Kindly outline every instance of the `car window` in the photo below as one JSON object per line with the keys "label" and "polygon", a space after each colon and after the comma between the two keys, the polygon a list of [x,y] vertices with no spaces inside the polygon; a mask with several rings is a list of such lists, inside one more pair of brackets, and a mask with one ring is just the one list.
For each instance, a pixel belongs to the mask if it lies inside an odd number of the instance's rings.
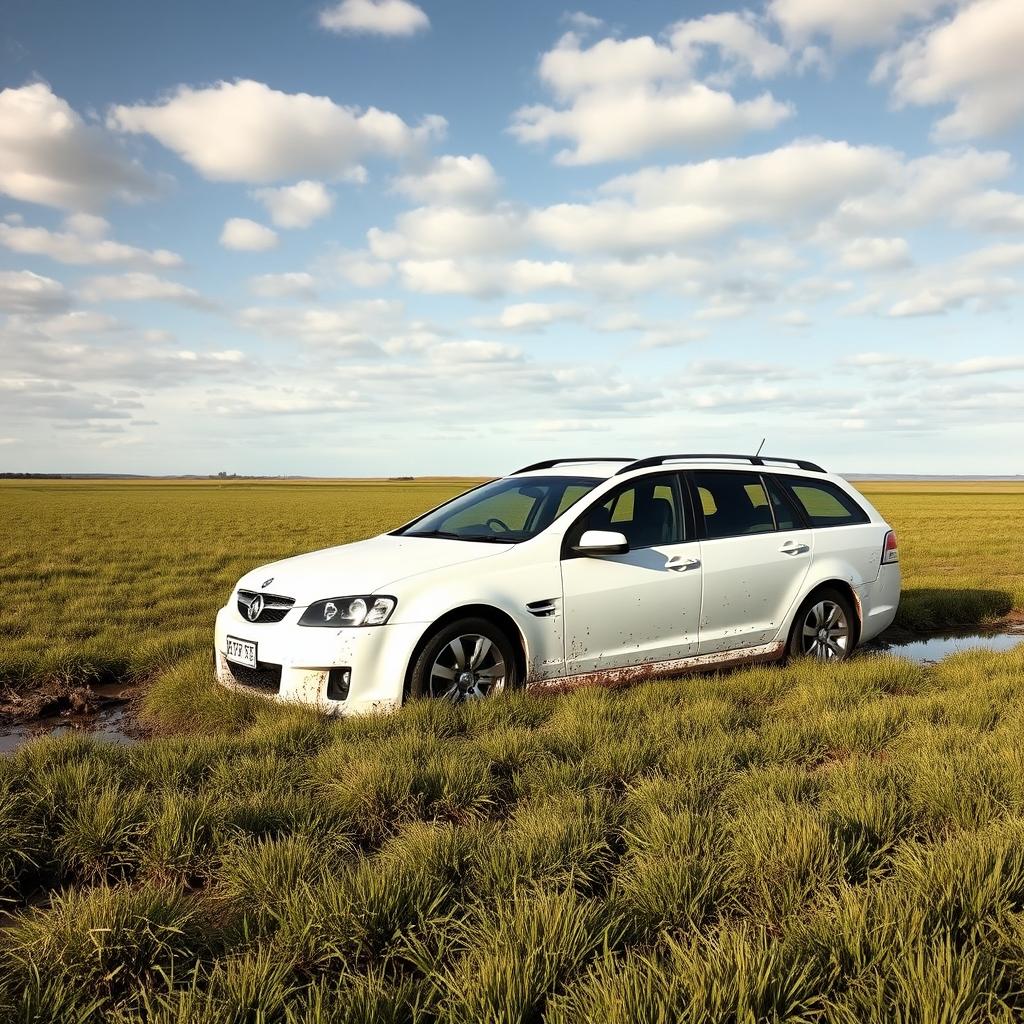
{"label": "car window", "polygon": [[556,517],[562,515],[565,511],[588,493],[594,484],[588,482],[587,484],[567,485],[565,488],[557,508]]}
{"label": "car window", "polygon": [[620,532],[626,537],[631,549],[678,543],[686,539],[685,521],[679,503],[673,475],[644,477],[630,482],[608,496],[577,523],[572,533],[577,537],[587,530],[599,530]]}
{"label": "car window", "polygon": [[526,540],[542,531],[600,482],[598,478],[550,476],[514,477],[496,480],[459,496],[396,532],[406,536],[427,536],[459,540],[501,543],[515,543]]}
{"label": "car window", "polygon": [[479,501],[472,506],[448,518],[445,524],[445,529],[458,530],[476,523],[485,523],[492,518],[505,524],[512,531],[524,531],[529,518],[538,501],[537,497],[520,489],[504,491]]}
{"label": "car window", "polygon": [[778,530],[791,530],[799,528],[802,524],[797,522],[793,507],[776,481],[769,477],[764,478],[771,502]]}
{"label": "car window", "polygon": [[852,497],[836,485],[828,481],[819,481],[802,478],[786,477],[785,481],[794,497],[806,513],[808,519],[813,527],[822,527],[857,524],[870,522],[868,516],[856,503]]}
{"label": "car window", "polygon": [[705,471],[693,473],[693,479],[700,495],[708,539],[775,531],[776,527],[769,498],[759,475],[754,473]]}

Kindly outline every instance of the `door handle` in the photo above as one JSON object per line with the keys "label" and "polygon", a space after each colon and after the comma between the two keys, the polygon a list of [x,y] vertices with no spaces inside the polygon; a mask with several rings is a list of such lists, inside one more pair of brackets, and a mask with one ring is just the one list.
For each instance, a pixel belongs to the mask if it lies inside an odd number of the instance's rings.
{"label": "door handle", "polygon": [[681,572],[699,568],[702,562],[696,558],[683,558],[679,556],[673,556],[666,564],[666,568],[673,571]]}
{"label": "door handle", "polygon": [[809,545],[802,543],[796,544],[788,540],[779,550],[781,553],[793,555],[794,554],[800,554],[808,552],[810,550]]}

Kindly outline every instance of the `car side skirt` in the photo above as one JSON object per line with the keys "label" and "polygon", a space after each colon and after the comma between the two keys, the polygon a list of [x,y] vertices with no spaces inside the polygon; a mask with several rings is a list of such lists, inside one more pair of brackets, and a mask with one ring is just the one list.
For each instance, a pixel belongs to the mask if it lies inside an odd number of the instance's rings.
{"label": "car side skirt", "polygon": [[747,664],[780,660],[785,655],[786,640],[776,640],[769,643],[747,648],[708,653],[681,659],[667,660],[613,668],[548,679],[527,680],[527,689],[551,692],[583,686],[606,686],[615,687],[652,679],[711,669],[725,668]]}

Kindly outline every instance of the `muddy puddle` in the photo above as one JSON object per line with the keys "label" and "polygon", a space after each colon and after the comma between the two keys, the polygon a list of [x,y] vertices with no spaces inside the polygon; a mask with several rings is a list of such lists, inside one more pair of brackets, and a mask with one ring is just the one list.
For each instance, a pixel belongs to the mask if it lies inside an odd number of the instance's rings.
{"label": "muddy puddle", "polygon": [[137,695],[137,689],[119,684],[99,684],[89,688],[87,706],[82,710],[65,709],[61,711],[29,718],[23,721],[0,721],[0,755],[11,753],[27,741],[42,736],[55,736],[73,733],[88,734],[99,740],[117,744],[135,743],[139,737],[130,712],[131,703]]}
{"label": "muddy puddle", "polygon": [[980,649],[998,652],[1005,652],[1024,642],[1024,629],[1017,629],[1005,632],[979,633],[960,633],[893,639],[884,638],[866,643],[859,653],[865,654],[890,653],[923,664],[934,663],[949,655],[965,651]]}

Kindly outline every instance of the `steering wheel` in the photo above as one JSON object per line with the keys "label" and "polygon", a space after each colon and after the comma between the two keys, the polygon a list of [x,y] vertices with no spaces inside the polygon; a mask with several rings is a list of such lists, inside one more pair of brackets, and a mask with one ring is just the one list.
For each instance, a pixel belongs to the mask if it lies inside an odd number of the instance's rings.
{"label": "steering wheel", "polygon": [[493,529],[492,524],[495,524],[499,531],[504,533],[511,532],[510,527],[500,519],[492,517],[485,521],[484,525]]}

